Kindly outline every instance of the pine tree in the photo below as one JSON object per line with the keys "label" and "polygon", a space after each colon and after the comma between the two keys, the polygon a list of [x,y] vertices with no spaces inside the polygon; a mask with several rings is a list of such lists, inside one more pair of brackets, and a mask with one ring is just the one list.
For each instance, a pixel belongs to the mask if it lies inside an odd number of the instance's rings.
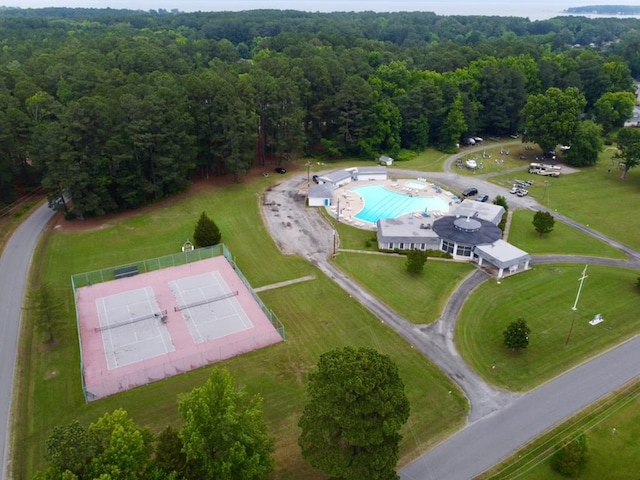
{"label": "pine tree", "polygon": [[213,220],[207,216],[208,215],[203,211],[196,225],[194,233],[194,243],[197,248],[205,247],[215,245],[221,243],[221,234],[219,229]]}

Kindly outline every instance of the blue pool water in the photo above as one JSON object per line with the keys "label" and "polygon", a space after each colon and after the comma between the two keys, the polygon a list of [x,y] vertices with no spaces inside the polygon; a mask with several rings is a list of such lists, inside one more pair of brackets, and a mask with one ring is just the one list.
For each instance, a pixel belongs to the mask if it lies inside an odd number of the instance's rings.
{"label": "blue pool water", "polygon": [[412,212],[435,211],[440,211],[445,212],[449,210],[448,204],[442,198],[436,197],[413,197],[388,190],[381,186],[374,185],[352,189],[363,198],[364,204],[364,208],[354,216],[359,220],[373,223],[382,218],[395,218]]}

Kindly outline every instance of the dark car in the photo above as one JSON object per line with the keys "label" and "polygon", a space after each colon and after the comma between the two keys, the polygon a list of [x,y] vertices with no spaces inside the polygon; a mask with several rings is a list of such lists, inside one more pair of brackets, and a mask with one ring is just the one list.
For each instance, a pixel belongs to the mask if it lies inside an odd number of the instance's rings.
{"label": "dark car", "polygon": [[278,167],[274,169],[275,172],[280,174],[284,174],[286,173],[286,169],[282,167]]}
{"label": "dark car", "polygon": [[489,197],[487,194],[480,194],[476,197],[476,201],[483,202],[484,202],[488,201]]}
{"label": "dark car", "polygon": [[319,183],[319,176],[317,175],[313,175],[312,178],[313,182],[317,183],[315,184]]}
{"label": "dark car", "polygon": [[473,196],[478,194],[478,192],[477,188],[473,187],[472,187],[465,189],[462,193],[463,197],[468,197]]}

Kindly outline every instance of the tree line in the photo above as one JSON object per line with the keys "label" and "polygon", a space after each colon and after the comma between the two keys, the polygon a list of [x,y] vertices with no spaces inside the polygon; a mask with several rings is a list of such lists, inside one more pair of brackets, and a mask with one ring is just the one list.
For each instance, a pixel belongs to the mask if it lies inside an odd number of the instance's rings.
{"label": "tree line", "polygon": [[[178,395],[178,409],[183,425],[178,429],[169,425],[156,436],[147,428],[137,426],[123,408],[106,414],[86,427],[77,421],[55,427],[47,440],[46,451],[47,468],[36,475],[35,480],[267,480],[274,470],[273,441],[269,436],[262,408],[262,398],[258,395],[249,396],[243,389],[235,387],[233,376],[225,369],[214,368],[210,377],[204,384],[188,393]],[[299,443],[303,457],[315,468],[335,479],[351,480],[362,479],[397,480],[396,468],[399,456],[400,430],[409,418],[410,406],[397,366],[389,357],[369,348],[343,347],[322,354],[315,369],[309,374],[305,407],[299,419],[300,434]]]}
{"label": "tree line", "polygon": [[[2,37],[0,84],[0,202],[9,203],[22,189],[42,183],[54,199],[73,199],[73,215],[97,215],[136,207],[185,189],[194,175],[244,174],[253,165],[276,165],[300,155],[345,156],[372,159],[384,153],[402,159],[431,145],[450,152],[465,135],[509,135],[524,129],[530,110],[523,110],[531,96],[546,95],[549,89],[574,89],[585,98],[578,113],[596,121],[605,132],[615,129],[633,105],[633,76],[638,49],[634,50],[637,22],[611,19],[602,22],[573,16],[538,22],[514,18],[482,17],[442,17],[426,13],[346,13],[324,14],[271,11],[213,13],[145,12],[84,9],[1,9],[0,14]],[[577,42],[595,47],[575,47]]]}

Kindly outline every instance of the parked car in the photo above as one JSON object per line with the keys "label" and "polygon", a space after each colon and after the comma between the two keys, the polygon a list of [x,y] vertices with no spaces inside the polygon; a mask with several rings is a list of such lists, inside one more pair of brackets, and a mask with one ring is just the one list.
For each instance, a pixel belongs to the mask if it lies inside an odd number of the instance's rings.
{"label": "parked car", "polygon": [[472,187],[465,189],[462,193],[463,197],[468,197],[473,196],[478,194],[478,192],[477,188],[473,187]]}
{"label": "parked car", "polygon": [[286,169],[282,167],[278,167],[274,169],[275,172],[280,174],[284,174],[286,173]]}
{"label": "parked car", "polygon": [[489,195],[485,194],[480,194],[476,197],[476,201],[483,202],[487,202],[489,199]]}
{"label": "parked car", "polygon": [[517,192],[521,189],[515,185],[509,190],[509,193],[513,194],[517,194]]}
{"label": "parked car", "polygon": [[313,175],[312,178],[313,182],[317,184],[319,183],[319,176],[317,175]]}
{"label": "parked car", "polygon": [[516,195],[519,197],[523,197],[527,195],[528,195],[528,190],[524,189],[518,189],[518,192],[517,190]]}

